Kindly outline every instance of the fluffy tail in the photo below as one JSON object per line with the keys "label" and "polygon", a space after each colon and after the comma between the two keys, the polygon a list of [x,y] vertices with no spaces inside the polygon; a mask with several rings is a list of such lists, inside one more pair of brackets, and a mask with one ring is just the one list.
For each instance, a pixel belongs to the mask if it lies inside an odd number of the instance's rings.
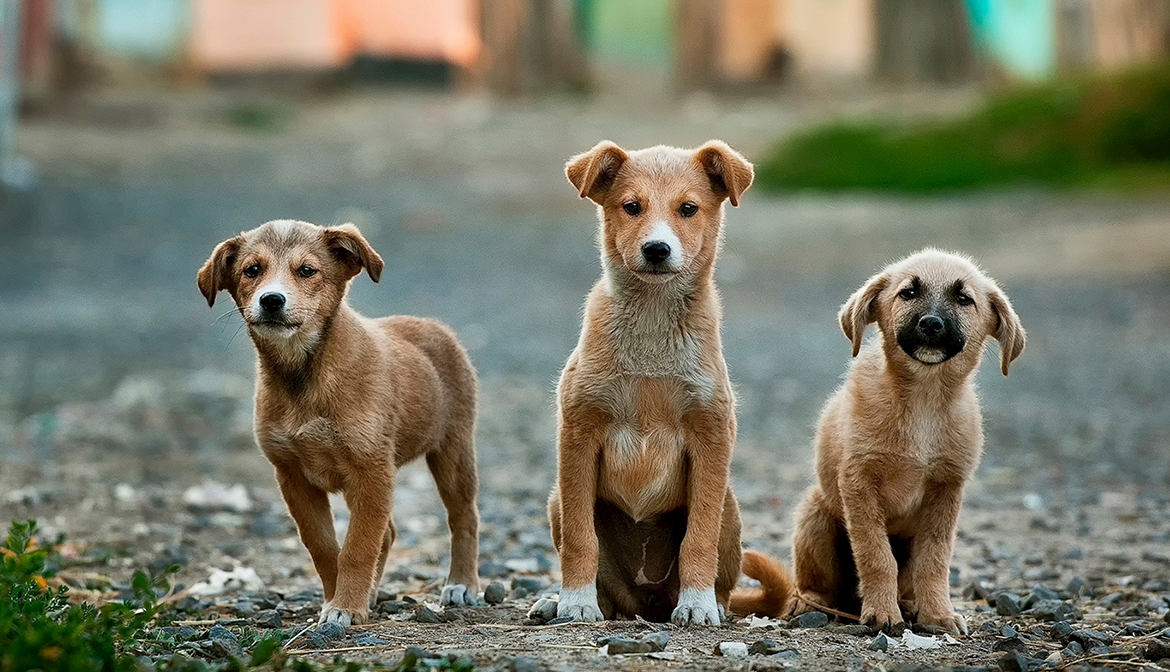
{"label": "fluffy tail", "polygon": [[791,609],[795,591],[793,578],[789,569],[773,558],[758,552],[749,550],[743,553],[742,562],[742,570],[744,574],[760,582],[760,587],[734,590],[730,596],[730,609],[733,613],[745,616],[751,614],[773,617],[785,616]]}

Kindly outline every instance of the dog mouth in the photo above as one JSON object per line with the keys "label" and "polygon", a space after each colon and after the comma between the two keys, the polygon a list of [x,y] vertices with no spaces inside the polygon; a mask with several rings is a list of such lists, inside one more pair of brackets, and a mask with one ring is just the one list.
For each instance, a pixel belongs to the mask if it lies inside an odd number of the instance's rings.
{"label": "dog mouth", "polygon": [[249,321],[249,326],[254,329],[270,330],[275,331],[282,331],[295,330],[301,327],[303,323],[288,320],[271,318],[263,318]]}

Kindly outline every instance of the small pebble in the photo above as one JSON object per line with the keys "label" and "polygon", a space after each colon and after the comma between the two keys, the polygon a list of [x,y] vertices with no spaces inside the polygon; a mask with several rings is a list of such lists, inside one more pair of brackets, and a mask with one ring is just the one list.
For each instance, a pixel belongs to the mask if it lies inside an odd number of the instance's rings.
{"label": "small pebble", "polygon": [[510,661],[507,667],[512,672],[543,672],[547,669],[541,663],[529,657],[521,656],[517,656]]}
{"label": "small pebble", "polygon": [[506,589],[503,583],[497,581],[489,584],[484,591],[484,601],[490,604],[500,604],[506,599]]}
{"label": "small pebble", "polygon": [[742,642],[722,642],[715,646],[714,655],[732,658],[748,657],[748,647],[746,643]]}
{"label": "small pebble", "polygon": [[333,622],[325,622],[318,626],[315,633],[321,637],[327,642],[337,641],[345,636],[346,628],[339,623]]}
{"label": "small pebble", "polygon": [[281,628],[283,624],[281,614],[274,609],[267,609],[257,612],[251,619],[251,623],[257,626],[265,628]]}
{"label": "small pebble", "polygon": [[870,650],[877,651],[888,651],[891,639],[884,633],[879,632],[869,646]]}
{"label": "small pebble", "polygon": [[439,623],[442,621],[437,614],[431,609],[425,605],[420,605],[415,610],[412,620],[416,622],[427,623]]}
{"label": "small pebble", "polygon": [[829,620],[828,616],[824,613],[819,611],[809,611],[792,618],[789,622],[789,627],[796,628],[821,628],[828,624]]}
{"label": "small pebble", "polygon": [[770,655],[779,652],[781,649],[772,637],[762,637],[750,645],[747,652],[752,655]]}
{"label": "small pebble", "polygon": [[1019,599],[1016,595],[1006,592],[1002,592],[997,595],[995,599],[995,606],[997,614],[1001,616],[1013,617],[1018,616],[1021,612]]}

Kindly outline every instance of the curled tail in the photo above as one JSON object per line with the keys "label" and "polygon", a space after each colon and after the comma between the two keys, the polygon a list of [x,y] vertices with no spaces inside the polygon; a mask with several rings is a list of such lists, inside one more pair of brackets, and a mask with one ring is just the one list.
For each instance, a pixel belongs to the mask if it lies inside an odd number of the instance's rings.
{"label": "curled tail", "polygon": [[790,571],[778,561],[762,553],[748,550],[743,553],[742,562],[742,570],[744,574],[760,582],[760,587],[734,590],[730,596],[730,611],[739,615],[757,614],[762,616],[777,617],[784,616],[791,610],[794,593],[794,580]]}

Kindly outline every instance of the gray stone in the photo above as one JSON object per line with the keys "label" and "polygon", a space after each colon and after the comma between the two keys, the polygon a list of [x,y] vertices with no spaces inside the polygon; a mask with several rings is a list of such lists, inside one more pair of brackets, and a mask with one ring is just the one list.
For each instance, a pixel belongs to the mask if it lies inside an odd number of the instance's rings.
{"label": "gray stone", "polygon": [[869,646],[870,650],[879,651],[888,651],[891,639],[884,633],[879,632]]}
{"label": "gray stone", "polygon": [[442,621],[435,612],[425,605],[419,605],[415,610],[412,620],[417,622],[426,623],[439,623]]}
{"label": "gray stone", "polygon": [[1002,592],[995,596],[995,608],[998,615],[1011,617],[1018,616],[1021,612],[1019,599],[1016,595],[1006,592]]}
{"label": "gray stone", "polygon": [[317,628],[315,632],[317,634],[327,642],[331,642],[339,640],[345,636],[346,628],[339,623],[330,621],[320,624]]}
{"label": "gray stone", "polygon": [[484,595],[484,601],[490,604],[500,604],[506,599],[506,589],[503,583],[497,581],[491,583],[485,588]]}
{"label": "gray stone", "polygon": [[542,664],[532,658],[521,656],[517,656],[508,663],[508,669],[512,672],[544,672],[546,669]]}
{"label": "gray stone", "polygon": [[670,633],[665,631],[657,631],[659,632],[650,633],[642,637],[642,640],[647,642],[654,646],[656,653],[665,650],[670,640]]}
{"label": "gray stone", "polygon": [[265,628],[281,628],[283,624],[281,614],[274,609],[266,609],[259,612],[252,616],[251,621],[254,625]]}
{"label": "gray stone", "polygon": [[748,652],[751,655],[771,655],[779,652],[782,650],[773,638],[764,636],[749,645]]}
{"label": "gray stone", "polygon": [[635,640],[630,638],[617,636],[608,638],[604,645],[608,654],[613,655],[630,654],[649,653],[657,650],[650,643],[640,640]]}
{"label": "gray stone", "polygon": [[792,618],[789,622],[789,626],[795,628],[821,628],[828,624],[829,618],[825,613],[817,611],[809,611]]}

